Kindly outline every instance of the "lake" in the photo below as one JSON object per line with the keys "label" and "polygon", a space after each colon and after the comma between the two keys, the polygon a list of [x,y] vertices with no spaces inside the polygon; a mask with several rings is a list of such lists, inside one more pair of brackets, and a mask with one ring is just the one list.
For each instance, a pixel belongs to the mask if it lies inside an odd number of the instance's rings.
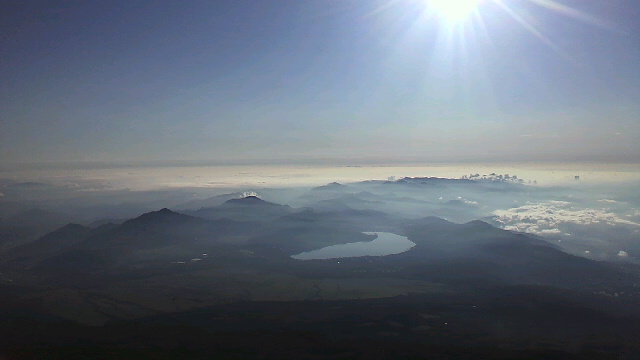
{"label": "lake", "polygon": [[359,242],[330,246],[315,250],[298,254],[291,257],[300,260],[325,259],[370,256],[383,256],[405,252],[416,245],[406,237],[391,233],[381,232],[365,232],[365,234],[379,236],[375,239],[367,242]]}

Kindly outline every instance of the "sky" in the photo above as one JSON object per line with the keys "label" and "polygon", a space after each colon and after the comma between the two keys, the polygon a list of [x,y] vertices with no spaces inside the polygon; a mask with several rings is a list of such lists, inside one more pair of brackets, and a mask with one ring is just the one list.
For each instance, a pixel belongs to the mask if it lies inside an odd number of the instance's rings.
{"label": "sky", "polygon": [[5,1],[0,16],[0,164],[27,163],[160,161],[255,162],[370,161],[469,162],[579,161],[638,162],[640,157],[640,2],[633,0],[479,0],[473,12],[453,20],[439,4],[443,0],[383,0],[85,1],[31,1]]}

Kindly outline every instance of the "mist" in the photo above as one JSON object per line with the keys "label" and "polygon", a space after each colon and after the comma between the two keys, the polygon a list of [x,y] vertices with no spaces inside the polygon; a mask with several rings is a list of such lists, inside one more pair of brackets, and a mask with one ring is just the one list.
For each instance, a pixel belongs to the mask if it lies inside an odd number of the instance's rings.
{"label": "mist", "polygon": [[[599,260],[637,262],[639,258],[640,204],[636,191],[640,183],[640,170],[630,165],[573,164],[535,164],[518,167],[504,164],[484,165],[422,165],[400,166],[385,165],[335,166],[204,166],[90,168],[5,171],[1,189],[0,210],[3,226],[29,225],[28,220],[19,220],[30,211],[41,210],[57,221],[31,234],[31,241],[68,221],[87,225],[128,218],[165,207],[185,212],[220,205],[229,199],[256,196],[267,201],[300,209],[308,208],[322,212],[353,210],[376,211],[406,219],[417,219],[429,216],[436,216],[458,223],[481,219],[503,229],[545,237],[564,250],[576,255]],[[444,179],[428,187],[411,177]],[[3,243],[6,249],[11,240],[4,238]]]}

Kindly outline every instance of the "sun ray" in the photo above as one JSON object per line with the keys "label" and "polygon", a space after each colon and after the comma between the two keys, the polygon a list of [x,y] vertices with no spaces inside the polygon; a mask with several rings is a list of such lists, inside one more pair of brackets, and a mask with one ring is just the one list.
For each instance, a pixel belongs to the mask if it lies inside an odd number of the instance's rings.
{"label": "sun ray", "polygon": [[535,36],[546,45],[553,49],[557,54],[561,56],[567,60],[577,64],[576,60],[573,58],[565,51],[558,46],[553,41],[543,34],[536,28],[524,19],[501,0],[492,0],[499,6],[511,17],[533,35]]}
{"label": "sun ray", "polygon": [[381,5],[366,13],[362,16],[364,18],[371,17],[383,12],[391,8],[397,4],[402,2],[404,0],[388,0]]}
{"label": "sun ray", "polygon": [[487,28],[486,23],[484,19],[479,11],[475,11],[477,12],[474,12],[474,19],[481,31],[481,33],[487,41],[491,46],[493,48],[495,48],[495,45],[492,40]]}
{"label": "sun ray", "polygon": [[535,4],[553,11],[562,15],[582,21],[591,25],[618,32],[622,32],[619,28],[613,24],[609,23],[576,9],[560,3],[556,1],[552,0],[528,0]]}

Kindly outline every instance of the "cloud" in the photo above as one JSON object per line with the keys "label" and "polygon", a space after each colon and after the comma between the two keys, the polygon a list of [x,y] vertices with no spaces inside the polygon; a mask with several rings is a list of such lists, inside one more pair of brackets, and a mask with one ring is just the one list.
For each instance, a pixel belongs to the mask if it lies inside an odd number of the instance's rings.
{"label": "cloud", "polygon": [[547,234],[552,235],[561,234],[562,232],[558,229],[543,229],[538,232],[541,234]]}
{"label": "cloud", "polygon": [[609,203],[614,204],[619,203],[618,201],[610,199],[602,199],[597,201],[604,203]]}
{"label": "cloud", "polygon": [[466,199],[459,196],[458,195],[457,200],[461,201],[466,204],[471,205],[478,205],[478,203],[479,202]]}
{"label": "cloud", "polygon": [[494,220],[502,224],[504,229],[543,235],[558,234],[562,233],[560,227],[565,224],[585,225],[598,224],[604,224],[612,226],[621,225],[626,225],[636,227],[640,227],[640,223],[628,220],[613,212],[608,209],[582,208],[575,207],[571,203],[564,201],[548,201],[537,203],[529,203],[523,206],[502,210],[497,210],[493,212]]}
{"label": "cloud", "polygon": [[258,197],[258,194],[256,192],[252,191],[246,191],[248,192],[243,192],[240,196],[240,198],[243,198],[251,196],[256,197]]}

